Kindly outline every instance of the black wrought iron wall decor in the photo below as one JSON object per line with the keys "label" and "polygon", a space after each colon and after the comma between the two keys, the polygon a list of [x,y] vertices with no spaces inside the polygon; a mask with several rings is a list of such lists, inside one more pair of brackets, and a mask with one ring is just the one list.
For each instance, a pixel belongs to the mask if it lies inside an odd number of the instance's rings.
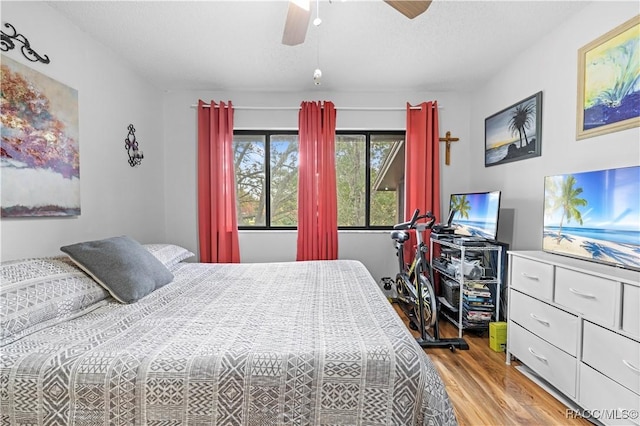
{"label": "black wrought iron wall decor", "polygon": [[9,28],[14,34],[10,34],[0,30],[0,49],[5,52],[14,49],[16,46],[15,41],[22,44],[21,49],[22,54],[31,62],[41,62],[47,64],[50,62],[48,55],[41,56],[31,48],[30,43],[24,35],[17,33],[17,32],[14,26],[7,22],[3,27]]}
{"label": "black wrought iron wall decor", "polygon": [[125,146],[129,158],[128,161],[131,167],[141,164],[142,159],[144,158],[143,153],[140,149],[139,151],[138,143],[136,139],[135,132],[136,131],[132,123],[128,127],[129,132],[125,140]]}

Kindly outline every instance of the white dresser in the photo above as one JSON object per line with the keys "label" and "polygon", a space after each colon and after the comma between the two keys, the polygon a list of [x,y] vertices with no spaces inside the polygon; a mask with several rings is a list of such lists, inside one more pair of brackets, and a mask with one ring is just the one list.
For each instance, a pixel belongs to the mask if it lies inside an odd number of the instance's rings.
{"label": "white dresser", "polygon": [[638,414],[640,410],[640,272],[627,270],[538,251],[509,251],[509,278],[507,364],[515,357],[541,378],[602,423],[614,425],[640,425]]}

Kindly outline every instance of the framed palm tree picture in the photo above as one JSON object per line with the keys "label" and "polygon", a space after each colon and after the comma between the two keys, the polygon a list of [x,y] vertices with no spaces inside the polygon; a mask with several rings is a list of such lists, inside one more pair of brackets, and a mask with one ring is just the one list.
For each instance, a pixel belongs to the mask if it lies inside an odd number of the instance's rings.
{"label": "framed palm tree picture", "polygon": [[485,167],[541,156],[542,95],[541,91],[496,113],[485,119]]}

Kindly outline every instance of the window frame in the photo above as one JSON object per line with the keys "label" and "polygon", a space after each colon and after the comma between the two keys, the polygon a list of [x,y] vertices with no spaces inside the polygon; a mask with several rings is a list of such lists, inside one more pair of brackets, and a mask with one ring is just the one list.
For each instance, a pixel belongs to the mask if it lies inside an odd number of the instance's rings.
{"label": "window frame", "polygon": [[234,135],[255,135],[264,136],[265,140],[265,189],[267,193],[265,197],[265,225],[255,225],[251,226],[247,225],[238,225],[238,230],[296,230],[298,226],[272,226],[271,223],[271,137],[274,135],[294,135],[298,136],[298,130],[234,130]]}
{"label": "window frame", "polygon": [[[343,135],[365,135],[365,226],[338,226],[338,230],[351,231],[378,230],[389,230],[393,229],[393,225],[370,225],[371,191],[371,139],[372,135],[396,135],[405,139],[406,135],[406,130],[336,130],[336,136]],[[248,130],[244,129],[242,130],[234,130],[234,135],[257,135],[265,137],[265,189],[268,193],[265,199],[265,225],[256,225],[254,226],[242,225],[237,226],[239,230],[279,231],[280,230],[297,230],[297,226],[271,226],[271,137],[274,135],[294,135],[298,136],[298,130],[262,130],[258,129]]]}

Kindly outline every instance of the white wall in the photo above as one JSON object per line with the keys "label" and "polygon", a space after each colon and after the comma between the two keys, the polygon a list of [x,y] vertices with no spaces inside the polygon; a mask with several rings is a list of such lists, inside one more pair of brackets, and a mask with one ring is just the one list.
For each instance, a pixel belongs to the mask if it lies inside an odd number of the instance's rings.
{"label": "white wall", "polygon": [[[594,2],[537,43],[526,49],[489,82],[472,95],[471,130],[470,134],[467,190],[471,191],[497,188],[502,190],[502,206],[513,213],[511,249],[542,249],[542,234],[544,176],[549,175],[628,166],[640,164],[640,129],[636,128],[582,140],[576,140],[577,82],[577,67],[578,49],[638,14],[638,2]],[[541,157],[484,168],[484,119],[489,116],[539,91],[543,91]]]}
{"label": "white wall", "polygon": [[[4,260],[26,257],[61,254],[59,246],[74,242],[126,234],[142,242],[164,241],[164,157],[161,92],[137,75],[111,51],[91,39],[43,2],[3,2],[1,6],[2,22],[10,22],[20,33],[24,34],[36,52],[50,56],[50,64],[31,63],[22,56],[19,47],[3,54],[77,90],[79,99],[81,213],[79,217],[55,218],[5,218],[0,221],[1,245],[0,257]],[[124,141],[129,123],[134,123],[137,138],[145,156],[141,166],[132,169],[128,164]]]}
{"label": "white wall", "polygon": [[[196,109],[191,107],[200,99],[206,102],[211,100],[222,101],[231,100],[238,108],[235,112],[235,129],[297,129],[298,112],[294,110],[242,110],[241,106],[282,107],[298,107],[303,100],[331,100],[337,107],[337,128],[341,130],[354,129],[379,130],[404,130],[406,125],[406,103],[416,104],[424,101],[437,100],[441,107],[439,111],[440,127],[443,133],[448,130],[461,139],[468,139],[469,119],[469,106],[465,97],[450,93],[335,93],[315,91],[304,93],[193,92],[179,91],[165,94],[164,101],[165,110],[166,176],[166,220],[167,240],[182,245],[197,253],[196,166],[196,148],[197,144]],[[397,263],[388,231],[379,232],[361,231],[339,231],[339,258],[361,260],[376,279],[386,276],[394,276],[397,269]],[[242,262],[290,261],[296,259],[296,231],[240,231],[240,253]],[[454,179],[452,167],[444,166],[444,156],[442,156],[442,176],[443,188],[447,188]],[[340,107],[399,107],[400,111],[364,111],[340,110]],[[459,160],[455,155],[464,156],[457,147],[452,147],[452,164]]]}
{"label": "white wall", "polygon": [[[638,13],[637,2],[593,2],[533,46],[524,46],[521,55],[474,93],[328,93],[312,89],[305,93],[231,93],[211,91],[161,93],[137,75],[114,53],[89,38],[44,3],[6,2],[1,2],[2,22],[9,22],[28,37],[36,51],[50,55],[50,65],[28,63],[16,49],[5,54],[79,91],[82,216],[75,218],[1,219],[1,259],[57,254],[60,244],[127,233],[142,242],[165,241],[180,244],[197,253],[196,196],[196,111],[191,106],[199,100],[232,100],[236,106],[296,107],[304,100],[331,100],[339,107],[398,107],[435,99],[440,103],[440,134],[449,130],[461,140],[452,144],[451,166],[444,166],[444,144],[442,148],[441,198],[445,207],[450,193],[498,189],[503,190],[500,236],[515,249],[536,249],[541,247],[543,176],[550,174],[640,164],[640,129],[633,129],[578,141],[575,137],[577,70],[577,49]],[[542,157],[484,168],[484,118],[542,89],[543,93]],[[340,258],[361,259],[376,278],[393,275],[396,264],[388,232],[341,231],[339,238]],[[244,262],[286,261],[295,259],[295,232],[267,232],[245,231],[240,234],[241,257]],[[405,112],[338,111],[337,124],[338,129],[404,130]],[[259,128],[296,129],[297,111],[238,110],[235,115],[236,128]],[[145,158],[141,167],[130,168],[123,145],[127,124],[134,123]]]}
{"label": "white wall", "polygon": [[[443,107],[440,111],[440,129],[442,136],[448,130],[461,140],[452,144],[450,166],[444,166],[444,147],[442,143],[441,189],[443,210],[441,216],[446,215],[449,195],[454,192],[501,190],[503,195],[498,239],[510,244],[511,249],[540,249],[542,236],[543,180],[544,175],[640,164],[640,132],[637,128],[580,141],[575,139],[577,84],[577,49],[638,13],[637,2],[593,2],[533,46],[523,46],[522,53],[474,93],[327,93],[315,91],[299,94],[196,92],[167,93],[164,98],[165,110],[165,133],[167,148],[166,225],[167,239],[178,242],[197,252],[196,215],[196,169],[195,165],[196,115],[192,106],[200,97],[204,100],[232,100],[236,106],[297,106],[303,100],[331,100],[338,106],[396,106],[436,99]],[[541,90],[543,91],[542,156],[535,158],[484,168],[484,122],[485,118]],[[376,279],[393,274],[396,264],[388,234],[372,232],[340,232],[339,257],[362,259]],[[241,232],[240,241],[242,262],[292,260],[295,256],[295,232],[250,232]],[[342,129],[404,129],[405,112],[338,111],[337,128]],[[297,128],[296,111],[238,111],[235,116],[236,128]]]}

